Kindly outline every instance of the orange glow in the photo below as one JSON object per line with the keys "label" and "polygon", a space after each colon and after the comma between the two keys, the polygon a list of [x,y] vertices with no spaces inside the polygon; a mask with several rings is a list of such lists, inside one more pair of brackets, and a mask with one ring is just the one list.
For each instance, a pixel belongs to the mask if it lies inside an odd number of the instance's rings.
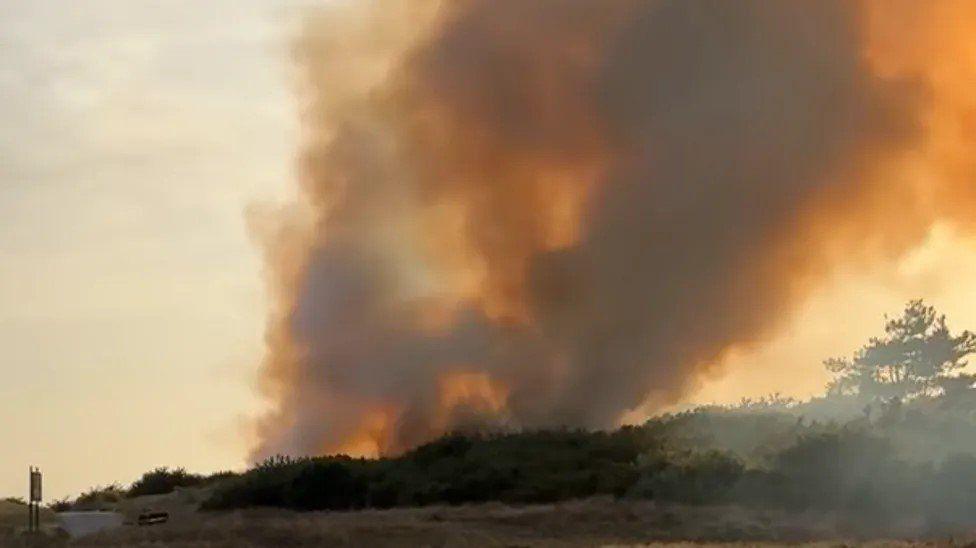
{"label": "orange glow", "polygon": [[440,380],[439,387],[439,403],[443,414],[460,406],[467,406],[474,409],[492,412],[499,412],[505,408],[508,396],[508,389],[499,383],[492,380],[485,372],[456,372],[443,375]]}
{"label": "orange glow", "polygon": [[[313,451],[323,445],[363,456],[404,449],[479,417],[504,418],[527,428],[566,424],[600,428],[681,402],[702,379],[717,376],[723,364],[769,344],[832,274],[893,268],[942,222],[971,239],[976,205],[976,4],[966,1],[865,0],[861,2],[796,4],[769,2],[739,12],[717,3],[707,12],[678,3],[569,3],[550,13],[558,3],[442,3],[435,16],[410,24],[410,0],[401,0],[402,18],[352,8],[355,21],[383,23],[350,30],[366,50],[363,62],[337,44],[328,18],[309,24],[297,47],[308,94],[303,120],[309,132],[300,170],[315,224],[298,237],[283,231],[269,256],[274,298],[263,387],[277,404],[256,453],[306,446],[300,427],[311,430]],[[392,28],[398,37],[377,51],[365,46]]]}
{"label": "orange glow", "polygon": [[919,199],[938,216],[951,218],[956,223],[973,228],[972,208],[976,201],[976,157],[972,154],[976,146],[976,94],[972,91],[976,85],[976,4],[965,0],[948,0],[927,3],[922,10],[916,2],[900,0],[894,2],[876,1],[869,4],[869,26],[871,39],[867,55],[879,73],[921,80],[926,84],[930,105],[926,122],[926,139],[914,153],[910,168]]}
{"label": "orange glow", "polygon": [[378,408],[364,413],[359,427],[356,432],[349,437],[340,445],[331,451],[332,447],[325,447],[326,452],[332,452],[340,453],[355,457],[376,458],[384,453],[392,431],[395,413],[389,409]]}

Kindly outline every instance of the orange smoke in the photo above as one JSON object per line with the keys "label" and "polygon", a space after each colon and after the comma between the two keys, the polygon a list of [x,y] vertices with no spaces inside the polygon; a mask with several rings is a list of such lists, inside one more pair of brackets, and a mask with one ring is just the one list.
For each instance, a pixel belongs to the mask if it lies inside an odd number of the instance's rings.
{"label": "orange smoke", "polygon": [[[461,426],[468,428],[475,427],[488,416],[499,420],[505,411],[508,389],[482,372],[458,372],[444,373],[438,380],[437,411],[431,418],[431,428],[437,432],[446,432]],[[359,424],[347,438],[338,446],[328,443],[321,449],[327,452],[332,451],[357,457],[378,457],[389,451],[389,440],[393,439],[396,418],[403,411],[390,407],[380,407],[363,411]]]}
{"label": "orange smoke", "polygon": [[922,15],[911,1],[714,2],[703,0],[535,0],[395,0],[336,7],[310,17],[296,44],[306,141],[301,161],[303,202],[263,228],[274,307],[270,317],[262,387],[275,408],[261,422],[262,441],[254,455],[339,451],[369,455],[399,451],[455,428],[608,427],[636,408],[653,409],[676,401],[730,349],[762,343],[832,268],[890,261],[912,249],[939,220],[969,227],[976,194],[971,146],[976,138],[974,8],[967,2],[933,2]]}
{"label": "orange smoke", "polygon": [[394,418],[397,412],[392,409],[374,409],[366,411],[362,414],[360,423],[353,433],[341,441],[341,445],[336,446],[331,442],[325,445],[321,450],[326,452],[333,451],[355,457],[376,457],[385,453],[387,440],[391,438],[391,430],[394,426]]}
{"label": "orange smoke", "polygon": [[507,388],[491,380],[489,376],[481,372],[457,372],[444,375],[440,381],[440,387],[439,404],[442,409],[451,409],[460,406],[470,406],[493,412],[498,412],[504,409],[507,397]]}
{"label": "orange smoke", "polygon": [[976,157],[972,154],[976,143],[976,95],[972,91],[976,78],[976,4],[962,0],[943,0],[926,4],[923,10],[914,2],[901,0],[894,2],[877,1],[871,4],[870,16],[871,42],[867,54],[878,71],[886,74],[905,75],[924,80],[931,98],[925,113],[926,135],[913,152],[907,167],[917,189],[918,199],[932,215],[944,217],[971,228],[973,223],[972,206],[976,201]]}

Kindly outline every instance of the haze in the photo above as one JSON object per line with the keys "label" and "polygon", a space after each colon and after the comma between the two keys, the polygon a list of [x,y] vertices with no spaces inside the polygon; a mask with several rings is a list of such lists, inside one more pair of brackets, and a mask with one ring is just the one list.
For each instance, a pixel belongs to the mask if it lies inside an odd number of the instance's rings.
{"label": "haze", "polygon": [[0,494],[23,495],[27,463],[41,466],[47,476],[47,498],[75,494],[96,482],[127,481],[154,465],[180,465],[202,470],[242,466],[248,442],[241,437],[241,419],[259,404],[251,389],[255,358],[260,352],[264,308],[259,261],[247,234],[243,212],[250,202],[278,198],[289,188],[295,127],[288,77],[285,1],[151,2],[113,1],[17,1],[5,3],[0,18],[0,207],[0,347],[3,351],[0,403]]}

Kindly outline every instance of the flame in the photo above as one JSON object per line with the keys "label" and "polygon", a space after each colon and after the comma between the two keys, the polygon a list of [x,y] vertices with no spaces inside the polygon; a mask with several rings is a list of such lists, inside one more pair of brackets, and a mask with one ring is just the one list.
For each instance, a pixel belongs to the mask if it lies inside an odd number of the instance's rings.
{"label": "flame", "polygon": [[[484,417],[501,415],[506,408],[509,391],[506,387],[483,372],[459,370],[442,374],[439,379],[435,427],[442,432],[458,425],[457,420],[460,415]],[[391,405],[379,405],[363,412],[358,426],[339,444],[328,443],[320,449],[326,453],[339,453],[357,457],[375,458],[387,454],[400,411]]]}
{"label": "flame", "polygon": [[394,418],[397,413],[393,409],[383,406],[364,412],[360,424],[354,433],[337,446],[328,443],[322,450],[327,453],[334,452],[355,457],[375,458],[384,454],[395,422]]}

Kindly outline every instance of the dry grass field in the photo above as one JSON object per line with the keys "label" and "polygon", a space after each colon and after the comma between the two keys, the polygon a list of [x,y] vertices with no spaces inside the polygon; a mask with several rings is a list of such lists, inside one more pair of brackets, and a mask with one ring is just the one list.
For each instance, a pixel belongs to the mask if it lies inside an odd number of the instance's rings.
{"label": "dry grass field", "polygon": [[[117,530],[73,540],[49,535],[31,542],[19,536],[8,536],[1,546],[59,547],[63,546],[124,547],[132,546],[214,548],[301,546],[386,547],[519,547],[650,546],[665,544],[694,546],[731,544],[749,546],[813,543],[820,546],[844,546],[863,544],[878,546],[905,546],[915,544],[910,540],[873,540],[842,532],[856,529],[856,524],[825,515],[748,511],[735,507],[688,507],[641,502],[595,499],[558,504],[515,507],[499,504],[351,512],[315,512],[301,513],[272,509],[211,513],[200,513],[176,509],[177,497],[154,501],[175,511],[169,524],[147,527],[129,525]],[[966,544],[965,539],[934,538],[922,543],[929,546]],[[183,494],[184,502],[193,498]],[[135,500],[132,504],[152,502]]]}
{"label": "dry grass field", "polygon": [[[27,508],[25,505],[3,500],[0,500],[0,547],[4,546],[3,540],[10,537],[13,533],[25,527],[27,522]],[[54,513],[48,509],[42,508],[40,518],[42,526],[47,527],[53,527],[55,523]]]}

